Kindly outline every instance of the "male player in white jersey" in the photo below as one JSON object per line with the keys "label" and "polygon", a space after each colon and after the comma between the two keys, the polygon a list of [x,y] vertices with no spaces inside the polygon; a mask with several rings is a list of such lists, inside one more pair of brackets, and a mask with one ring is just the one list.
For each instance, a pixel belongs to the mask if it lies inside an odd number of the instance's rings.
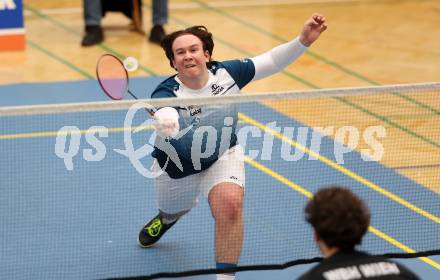
{"label": "male player in white jersey", "polygon": [[[243,228],[242,213],[245,178],[243,152],[237,141],[235,130],[238,118],[238,108],[232,105],[222,106],[198,106],[170,108],[165,107],[158,110],[154,117],[157,136],[153,156],[155,160],[153,166],[154,171],[165,171],[154,181],[158,202],[159,214],[144,226],[139,234],[138,242],[141,247],[149,247],[156,243],[167,230],[176,223],[179,218],[196,206],[198,196],[202,193],[207,197],[215,223],[215,259],[217,269],[236,267],[240,257],[243,240]],[[152,94],[152,98],[177,98],[228,95],[239,94],[241,88],[252,81],[258,80],[278,72],[296,60],[320,35],[327,27],[325,19],[322,15],[316,13],[307,19],[299,36],[292,40],[258,56],[248,59],[218,62],[212,60],[212,56],[214,44],[211,33],[203,26],[195,26],[169,34],[162,40],[161,45],[172,66],[178,73],[167,79],[158,86]],[[218,279],[234,279],[234,274],[217,274]]]}

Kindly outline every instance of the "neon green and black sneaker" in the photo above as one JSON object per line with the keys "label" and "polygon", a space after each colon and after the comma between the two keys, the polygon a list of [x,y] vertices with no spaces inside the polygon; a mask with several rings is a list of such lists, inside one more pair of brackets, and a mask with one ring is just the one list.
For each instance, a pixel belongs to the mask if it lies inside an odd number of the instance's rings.
{"label": "neon green and black sneaker", "polygon": [[159,240],[165,232],[173,226],[177,221],[177,220],[170,224],[167,224],[163,223],[162,218],[160,214],[159,214],[155,217],[143,227],[139,234],[138,239],[138,243],[140,247],[146,248],[151,246],[158,242]]}

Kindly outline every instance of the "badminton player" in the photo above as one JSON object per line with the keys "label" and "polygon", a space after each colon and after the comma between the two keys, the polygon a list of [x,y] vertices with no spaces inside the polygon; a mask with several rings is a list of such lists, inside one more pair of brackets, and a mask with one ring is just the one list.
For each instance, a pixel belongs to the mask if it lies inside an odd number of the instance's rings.
{"label": "badminton player", "polygon": [[[190,106],[186,108],[177,108],[165,107],[158,110],[154,116],[157,135],[153,169],[165,172],[154,181],[158,205],[158,215],[146,224],[139,233],[138,242],[141,247],[149,247],[156,243],[181,217],[195,206],[199,195],[203,194],[207,197],[215,224],[215,259],[217,269],[236,267],[241,253],[243,238],[243,227],[242,214],[245,179],[243,151],[237,143],[235,132],[238,116],[237,107],[232,105],[226,106]],[[161,44],[172,68],[176,70],[177,74],[167,79],[158,86],[152,94],[152,98],[178,98],[229,95],[238,94],[242,88],[250,82],[264,78],[280,71],[301,56],[307,49],[327,29],[326,20],[322,15],[315,13],[306,20],[299,36],[292,40],[256,57],[240,60],[232,60],[220,62],[212,60],[214,44],[211,33],[203,26],[195,26],[169,34],[162,40]],[[217,141],[208,141],[206,135],[209,131],[205,127],[214,128],[217,132]],[[234,279],[234,274],[219,274],[217,279]],[[177,151],[179,160],[170,160],[170,153]],[[223,137],[221,131],[225,129],[230,132],[228,137]],[[179,131],[185,130],[184,136],[175,137]],[[170,151],[163,147],[173,147]]]}
{"label": "badminton player", "polygon": [[306,218],[307,222],[311,224],[314,230],[315,241],[325,258],[324,261],[298,279],[303,280],[350,279],[373,279],[416,280],[420,279],[406,268],[399,264],[382,257],[374,257],[355,249],[355,246],[361,243],[362,238],[367,231],[370,220],[370,213],[365,203],[349,190],[338,186],[332,186],[318,191],[308,203],[305,209]]}

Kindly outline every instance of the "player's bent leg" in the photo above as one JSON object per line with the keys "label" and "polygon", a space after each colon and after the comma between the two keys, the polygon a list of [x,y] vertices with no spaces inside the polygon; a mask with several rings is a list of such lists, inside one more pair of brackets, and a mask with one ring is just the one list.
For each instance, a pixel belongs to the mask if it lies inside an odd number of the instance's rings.
{"label": "player's bent leg", "polygon": [[178,219],[188,212],[190,211],[184,211],[174,214],[169,214],[159,211],[159,214],[146,224],[144,226],[141,230],[138,236],[138,243],[140,247],[146,248],[150,247],[157,243],[162,236],[178,221]]}
{"label": "player's bent leg", "polygon": [[244,189],[240,186],[236,184],[228,182],[215,185],[209,193],[208,198],[212,214],[215,220],[215,235],[216,263],[236,264],[238,263],[241,252],[243,241],[243,220],[242,216]]}
{"label": "player's bent leg", "polygon": [[[143,226],[138,236],[138,242],[139,246],[146,248],[153,245],[176,223],[179,218],[188,212],[197,204],[197,198],[199,194],[200,179],[200,175],[198,174],[191,175],[180,179],[173,179],[169,177],[167,173],[163,173],[158,177],[154,179],[154,183],[158,207],[160,209],[159,214]],[[153,164],[153,171],[157,172],[160,168],[156,160]]]}

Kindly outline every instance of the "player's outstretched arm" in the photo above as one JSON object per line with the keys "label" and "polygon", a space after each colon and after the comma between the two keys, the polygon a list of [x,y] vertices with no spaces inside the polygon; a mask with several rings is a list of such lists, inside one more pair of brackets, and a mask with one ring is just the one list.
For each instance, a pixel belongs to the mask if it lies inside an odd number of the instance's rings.
{"label": "player's outstretched arm", "polygon": [[319,38],[320,34],[327,29],[325,17],[318,13],[315,13],[307,19],[299,36],[298,36],[293,40],[278,46],[262,54],[252,58],[255,68],[255,74],[253,80],[258,80],[267,77],[280,71],[292,63],[307,50],[308,47]]}

